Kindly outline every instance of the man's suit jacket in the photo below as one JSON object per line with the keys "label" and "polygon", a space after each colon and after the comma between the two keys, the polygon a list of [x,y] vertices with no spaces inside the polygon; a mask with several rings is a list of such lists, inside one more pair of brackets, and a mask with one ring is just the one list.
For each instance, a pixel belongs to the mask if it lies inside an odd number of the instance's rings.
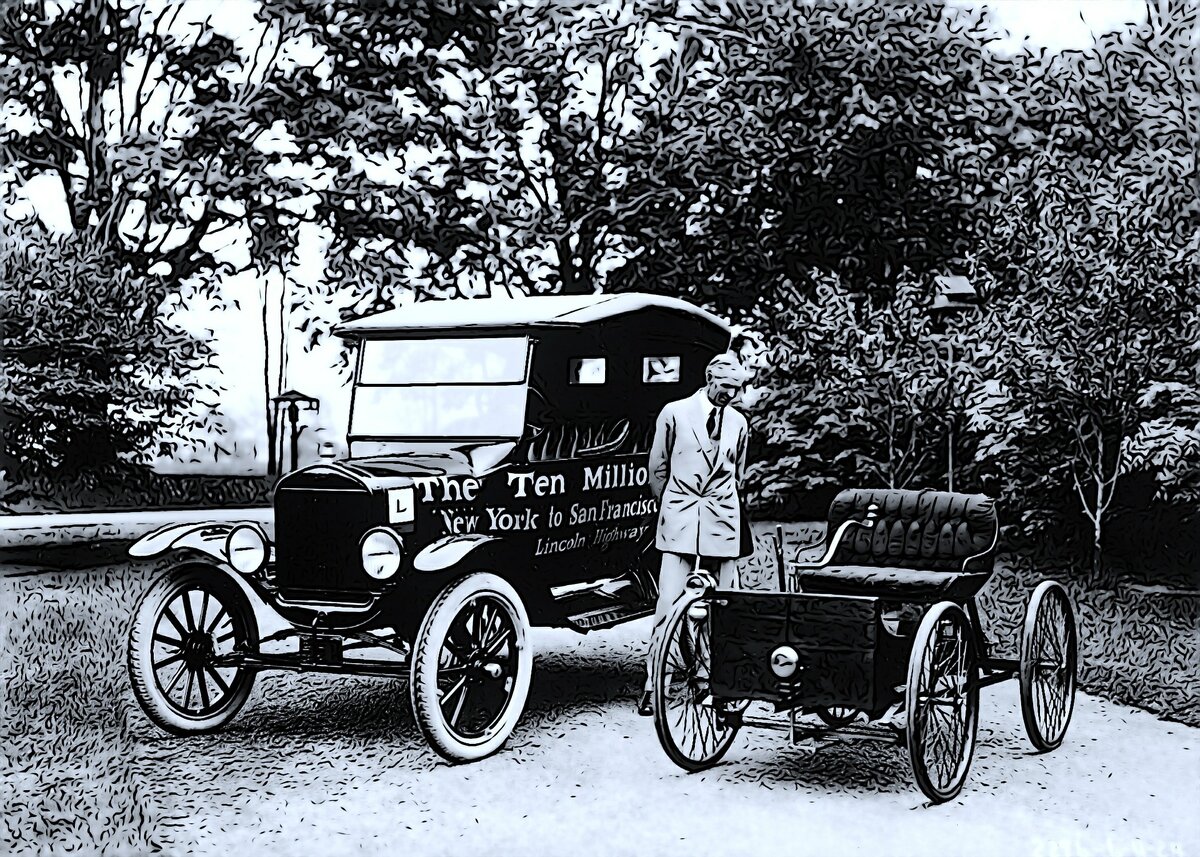
{"label": "man's suit jacket", "polygon": [[659,415],[649,459],[651,488],[661,501],[657,527],[656,546],[660,551],[717,558],[736,558],[744,554],[742,516],[738,487],[744,475],[748,429],[746,418],[731,406],[724,407],[720,435],[715,444],[709,437],[707,425],[709,409],[705,392],[702,388],[693,396],[668,404]]}

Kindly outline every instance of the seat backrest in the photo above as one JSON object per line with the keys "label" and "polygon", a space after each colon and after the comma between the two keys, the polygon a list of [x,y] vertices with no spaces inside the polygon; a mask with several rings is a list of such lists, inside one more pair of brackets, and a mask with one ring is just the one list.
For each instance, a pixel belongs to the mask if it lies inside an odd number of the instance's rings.
{"label": "seat backrest", "polygon": [[840,492],[831,504],[828,523],[830,537],[844,521],[865,519],[870,505],[877,505],[877,520],[873,528],[854,528],[849,531],[832,559],[832,564],[896,567],[937,571],[962,571],[967,558],[975,557],[967,571],[991,572],[998,527],[994,501],[986,495],[888,489],[852,489]]}

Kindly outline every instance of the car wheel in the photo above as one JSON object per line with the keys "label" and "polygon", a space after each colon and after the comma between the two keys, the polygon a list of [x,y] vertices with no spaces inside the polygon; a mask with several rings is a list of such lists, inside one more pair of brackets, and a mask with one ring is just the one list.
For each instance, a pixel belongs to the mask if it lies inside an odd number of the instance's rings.
{"label": "car wheel", "polygon": [[705,593],[697,593],[676,602],[655,643],[651,666],[651,678],[653,693],[654,722],[661,746],[675,764],[690,772],[701,771],[718,763],[732,745],[741,725],[741,713],[746,707],[738,702],[714,699],[710,684],[712,652],[709,613],[710,598]]}
{"label": "car wheel", "polygon": [[1071,604],[1066,592],[1059,583],[1044,580],[1033,592],[1026,610],[1020,649],[1019,678],[1022,714],[1028,737],[1035,748],[1041,752],[1051,751],[1061,745],[1072,716],[1076,684],[1077,646],[1077,629]]}
{"label": "car wheel", "polygon": [[906,691],[907,741],[913,773],[919,788],[934,804],[951,800],[960,793],[970,767],[977,734],[979,698],[978,671],[970,622],[962,609],[951,602],[939,602],[929,610],[918,629],[909,662]]}
{"label": "car wheel", "polygon": [[252,605],[240,586],[223,571],[203,564],[175,567],[155,581],[137,605],[129,635],[127,665],[135,698],[150,719],[167,732],[179,735],[209,732],[222,728],[238,713],[250,695],[255,671],[236,665],[235,654],[257,650],[258,631]]}
{"label": "car wheel", "polygon": [[491,573],[475,572],[445,587],[428,610],[417,634],[411,665],[410,693],[415,720],[431,747],[444,758],[454,763],[479,760],[498,751],[508,739],[525,707],[532,671],[532,653],[528,640],[528,615],[517,593],[506,581]]}

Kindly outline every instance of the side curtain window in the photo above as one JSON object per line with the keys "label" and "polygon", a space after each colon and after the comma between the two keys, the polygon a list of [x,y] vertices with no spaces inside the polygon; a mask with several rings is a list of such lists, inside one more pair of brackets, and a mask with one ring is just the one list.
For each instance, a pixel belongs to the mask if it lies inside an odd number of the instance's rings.
{"label": "side curtain window", "polygon": [[672,356],[648,356],[643,358],[643,383],[680,383],[680,356]]}
{"label": "side curtain window", "polygon": [[548,426],[529,442],[528,460],[532,462],[563,460],[617,454],[633,451],[640,441],[640,435],[626,418],[614,421],[590,425],[562,424]]}
{"label": "side curtain window", "polygon": [[568,380],[571,385],[600,385],[606,382],[606,359],[602,357],[578,357],[571,358],[568,365],[569,373]]}

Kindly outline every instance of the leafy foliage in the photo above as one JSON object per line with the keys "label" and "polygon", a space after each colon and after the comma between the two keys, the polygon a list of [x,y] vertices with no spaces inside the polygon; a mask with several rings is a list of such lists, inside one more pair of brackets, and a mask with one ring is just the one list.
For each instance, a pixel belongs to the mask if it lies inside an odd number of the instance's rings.
{"label": "leafy foliage", "polygon": [[[493,3],[441,2],[348,5],[300,0],[264,4],[258,15],[283,39],[285,62],[265,76],[253,120],[276,131],[282,172],[299,182],[291,193],[266,201],[292,224],[310,222],[328,241],[329,268],[319,286],[299,295],[292,309],[310,319],[320,304],[338,299],[346,315],[355,316],[389,307],[410,294],[433,298],[488,291],[501,266],[518,267],[517,250],[504,244],[509,233],[495,153],[485,129],[487,84],[477,70],[494,52],[496,21]],[[328,334],[329,323],[317,323],[306,332],[311,346]]]}
{"label": "leafy foliage", "polygon": [[167,289],[163,279],[134,273],[110,248],[91,246],[68,237],[10,228],[0,238],[0,302],[5,308],[6,321],[0,353],[0,409],[4,417],[1,468],[11,476],[71,478],[121,462],[136,463],[152,453],[171,454],[173,443],[162,438],[164,422],[184,433],[201,427],[207,415],[187,416],[187,406],[194,396],[185,373],[204,364],[209,356],[205,345],[169,327],[155,311],[146,309],[146,300],[163,300]]}
{"label": "leafy foliage", "polygon": [[1151,6],[1147,23],[1136,32],[1104,36],[1089,50],[1027,60],[1019,70],[1008,133],[998,151],[997,167],[1003,171],[1003,191],[988,210],[980,271],[990,284],[993,323],[988,334],[1001,345],[995,373],[1013,389],[1023,418],[1012,426],[1018,442],[1001,463],[1020,502],[1037,507],[1045,497],[1079,509],[1088,522],[1094,557],[1098,560],[1106,522],[1113,512],[1121,478],[1139,468],[1156,471],[1165,496],[1186,496],[1197,468],[1195,403],[1200,371],[1196,344],[1200,330],[1200,175],[1197,171],[1199,91],[1194,55],[1200,10]]}
{"label": "leafy foliage", "polygon": [[[13,325],[5,338],[7,460],[19,459],[25,471],[70,473],[171,451],[171,431],[187,432],[213,420],[211,411],[194,417],[185,413],[192,398],[205,399],[189,372],[203,360],[201,347],[160,320],[166,298],[182,284],[208,292],[233,265],[214,256],[217,247],[250,226],[254,200],[281,184],[272,175],[274,157],[256,146],[258,128],[243,121],[255,97],[261,49],[247,56],[208,20],[188,20],[196,6],[172,3],[160,8],[96,0],[64,4],[41,2],[5,4],[0,14],[0,71],[8,118],[0,138],[10,199],[21,185],[37,180],[59,189],[67,220],[61,236],[48,211],[32,211],[9,229],[3,250],[12,317],[28,325]],[[257,240],[255,262],[265,268],[276,258]],[[259,228],[252,236],[279,233]]]}
{"label": "leafy foliage", "polygon": [[632,229],[654,230],[655,238],[611,277],[620,288],[653,288],[693,294],[734,310],[751,307],[764,293],[771,304],[775,288],[811,290],[813,270],[835,273],[857,290],[887,296],[905,269],[931,270],[964,253],[971,239],[976,173],[973,144],[989,114],[991,70],[984,60],[985,25],[960,19],[936,3],[897,7],[857,3],[772,7],[701,5],[695,17],[715,24],[715,34],[698,33],[698,53],[705,58],[677,114],[658,126],[652,149],[671,153],[660,157],[663,182],[685,192],[679,204],[634,221]]}
{"label": "leafy foliage", "polygon": [[941,417],[947,403],[946,372],[933,341],[927,340],[928,322],[910,286],[898,301],[877,307],[851,292],[838,277],[820,274],[813,296],[798,295],[773,307],[773,325],[782,332],[769,338],[769,347],[757,360],[762,366],[756,381],[763,389],[751,408],[752,420],[763,441],[750,481],[766,502],[792,490],[867,482],[894,487],[915,487],[932,483],[936,477],[942,430]]}
{"label": "leafy foliage", "polygon": [[0,18],[0,74],[13,111],[24,121],[8,123],[1,145],[21,178],[48,177],[60,183],[71,226],[80,239],[106,248],[138,275],[151,271],[181,280],[220,268],[206,239],[244,222],[247,204],[276,184],[270,173],[274,158],[253,145],[261,129],[243,121],[257,93],[256,68],[261,50],[248,57],[206,20],[194,22],[181,17],[188,4],[169,4],[159,11],[142,4],[127,6],[104,0],[81,0],[75,4],[29,3],[7,4]]}

